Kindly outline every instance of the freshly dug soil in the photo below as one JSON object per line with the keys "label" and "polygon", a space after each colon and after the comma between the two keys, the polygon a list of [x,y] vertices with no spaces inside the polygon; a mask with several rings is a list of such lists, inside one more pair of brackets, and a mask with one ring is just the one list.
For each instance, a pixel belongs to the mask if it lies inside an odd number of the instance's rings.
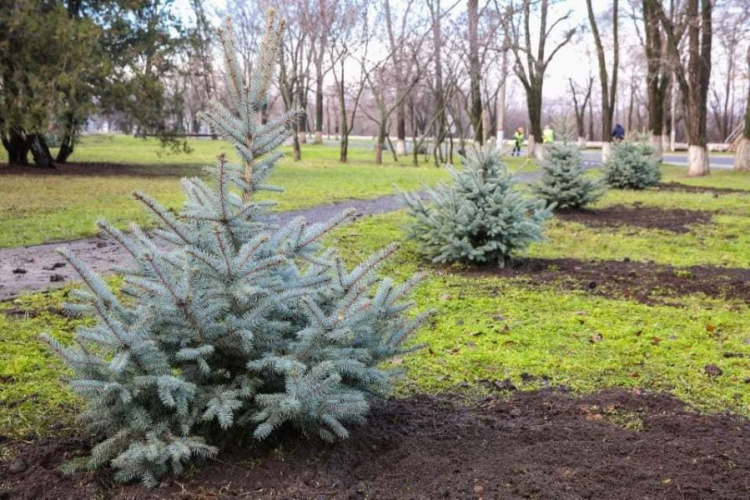
{"label": "freshly dug soil", "polygon": [[615,205],[599,209],[581,210],[564,210],[555,212],[556,217],[564,221],[580,223],[592,227],[619,227],[626,226],[650,229],[656,229],[668,231],[675,233],[686,233],[690,231],[690,226],[711,222],[711,212],[679,209],[670,209],[666,210],[636,203],[632,205]]}
{"label": "freshly dug soil", "polygon": [[724,194],[750,194],[750,191],[740,189],[726,188],[706,187],[689,185],[676,182],[670,182],[668,183],[663,183],[658,185],[655,189],[661,191],[676,191],[692,193],[712,193],[716,196]]}
{"label": "freshly dug soil", "polygon": [[413,499],[460,498],[512,499],[523,498],[548,499],[608,498],[627,499],[737,499],[750,497],[750,423],[742,418],[724,415],[702,416],[686,411],[680,402],[665,394],[643,395],[639,392],[609,391],[581,398],[546,390],[469,401],[456,396],[437,398],[422,396],[379,403],[374,409],[367,425],[354,431],[349,439],[334,446],[315,442],[291,441],[279,444],[276,450],[235,450],[226,452],[188,479],[165,480],[160,487],[148,492],[137,485],[115,487],[105,480],[107,474],[63,476],[53,469],[65,458],[86,449],[86,441],[78,438],[52,439],[16,445],[15,474],[8,463],[0,468],[0,498],[54,499],[109,498],[188,498]]}
{"label": "freshly dug soil", "polygon": [[560,284],[570,289],[582,290],[611,298],[627,298],[648,304],[664,303],[664,298],[700,293],[715,298],[740,300],[750,304],[750,268],[731,268],[707,266],[696,266],[680,268],[643,262],[606,260],[598,261],[587,261],[569,258],[555,259],[527,259],[516,261],[506,268],[476,268],[466,272],[486,275],[525,278],[533,285]]}

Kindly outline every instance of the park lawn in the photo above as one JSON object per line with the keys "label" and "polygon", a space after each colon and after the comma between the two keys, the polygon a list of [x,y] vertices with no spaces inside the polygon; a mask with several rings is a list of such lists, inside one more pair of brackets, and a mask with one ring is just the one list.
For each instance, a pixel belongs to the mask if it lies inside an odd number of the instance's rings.
{"label": "park lawn", "polygon": [[[396,361],[397,367],[408,370],[397,386],[398,394],[454,392],[481,393],[495,381],[509,380],[522,391],[548,385],[565,387],[580,394],[614,386],[635,391],[668,391],[703,411],[730,411],[750,417],[750,310],[744,302],[712,299],[699,295],[682,296],[653,305],[570,290],[557,283],[533,286],[523,279],[464,274],[460,268],[438,268],[422,261],[412,242],[405,242],[383,271],[402,280],[420,269],[428,274],[414,296],[419,310],[435,309],[438,315],[411,340],[430,346]],[[748,195],[734,194],[714,198],[692,193],[611,191],[600,204],[635,202],[711,210],[715,215],[712,224],[694,228],[695,233],[673,234],[655,230],[595,229],[569,223],[552,222],[547,241],[533,246],[528,253],[533,256],[597,259],[624,257],[674,266],[705,264],[750,267],[750,244],[728,245],[738,233],[747,233],[750,216],[746,210]],[[14,437],[39,436],[75,430],[73,417],[79,403],[60,379],[66,373],[61,364],[38,340],[38,334],[44,330],[65,341],[71,341],[73,328],[87,320],[71,319],[58,314],[66,290],[29,295],[0,304],[0,414],[0,434]],[[409,219],[403,211],[363,219],[341,229],[330,238],[352,264],[391,241],[403,239],[403,228]],[[712,378],[705,373],[706,365],[717,365],[723,373]]]}
{"label": "park lawn", "polygon": [[[132,221],[149,227],[151,221],[132,196],[133,191],[140,190],[155,198],[167,207],[177,208],[183,200],[179,182],[182,177],[203,175],[202,167],[212,163],[218,152],[227,151],[227,143],[209,140],[192,140],[190,154],[171,154],[161,148],[157,140],[146,140],[125,136],[86,136],[78,147],[72,161],[115,164],[100,176],[97,172],[54,175],[24,174],[0,174],[0,248],[74,239],[94,235],[96,218],[103,217],[119,227],[127,227]],[[383,166],[375,165],[373,150],[365,147],[351,148],[349,164],[339,164],[337,147],[307,145],[303,150],[303,161],[294,162],[288,147],[269,183],[284,186],[284,193],[263,193],[263,198],[279,200],[278,210],[293,210],[351,199],[366,199],[395,193],[394,184],[404,190],[419,189],[422,184],[430,185],[448,177],[445,171],[426,164],[414,168],[408,160],[397,165],[387,156]]]}

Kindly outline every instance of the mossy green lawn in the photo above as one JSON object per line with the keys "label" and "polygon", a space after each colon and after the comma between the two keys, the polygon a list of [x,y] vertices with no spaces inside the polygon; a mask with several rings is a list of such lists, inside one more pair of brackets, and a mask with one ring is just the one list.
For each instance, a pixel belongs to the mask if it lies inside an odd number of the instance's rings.
{"label": "mossy green lawn", "polygon": [[[623,299],[606,298],[566,289],[558,283],[533,287],[523,280],[462,274],[458,268],[439,269],[425,264],[408,241],[383,271],[404,279],[416,270],[427,269],[427,278],[414,297],[420,309],[437,309],[436,319],[412,340],[430,345],[396,363],[408,371],[399,386],[399,392],[483,391],[486,384],[509,378],[522,390],[548,385],[565,386],[578,393],[611,387],[640,391],[667,390],[701,410],[734,412],[750,416],[750,310],[746,304],[729,300],[718,300],[696,295],[672,299],[673,305],[646,305]],[[679,266],[702,264],[750,267],[750,245],[747,238],[750,215],[746,209],[750,195],[728,194],[715,198],[709,194],[646,191],[638,193],[611,191],[600,204],[639,202],[658,206],[700,209],[714,212],[713,222],[679,235],[659,231],[603,228],[597,229],[555,221],[548,234],[548,240],[531,248],[531,255],[593,259],[629,258]],[[64,291],[27,296],[12,302],[0,303],[0,415],[0,434],[17,436],[49,434],[73,422],[75,400],[59,377],[64,374],[58,361],[38,340],[39,332],[48,331],[59,338],[70,339],[72,328],[81,321],[57,315]],[[365,219],[339,230],[332,240],[352,263],[393,240],[403,240],[403,226],[409,221],[404,213],[399,212]],[[750,178],[728,174],[734,187],[750,189]],[[723,371],[720,376],[709,376],[704,367],[714,364]],[[717,172],[711,179],[723,184],[725,175]],[[23,311],[35,311],[36,317],[23,318]]]}
{"label": "mossy green lawn", "polygon": [[[88,136],[83,139],[71,161],[113,164],[106,174],[72,175],[0,174],[0,248],[79,238],[94,235],[96,218],[102,216],[120,227],[127,227],[132,221],[147,226],[152,222],[131,195],[134,190],[143,191],[170,208],[178,207],[183,199],[179,184],[181,177],[203,175],[203,166],[213,163],[221,151],[231,153],[224,141],[190,140],[191,153],[170,154],[160,146],[158,141],[122,136]],[[414,168],[409,158],[396,165],[388,155],[383,166],[375,165],[373,149],[366,147],[351,147],[348,164],[339,164],[337,147],[308,145],[303,148],[303,161],[294,162],[289,150],[270,179],[270,184],[284,186],[285,192],[264,194],[265,198],[279,200],[278,210],[293,210],[355,198],[366,199],[395,193],[394,184],[405,190],[417,189],[423,184],[433,184],[447,177],[445,170],[434,168],[429,162]]]}

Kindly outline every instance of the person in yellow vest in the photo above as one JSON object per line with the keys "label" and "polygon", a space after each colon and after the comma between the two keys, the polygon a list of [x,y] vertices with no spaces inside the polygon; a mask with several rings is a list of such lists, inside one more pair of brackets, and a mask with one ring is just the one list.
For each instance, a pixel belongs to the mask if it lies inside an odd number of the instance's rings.
{"label": "person in yellow vest", "polygon": [[523,144],[525,132],[523,127],[518,127],[514,135],[514,147],[512,151],[511,156],[520,156],[521,148]]}
{"label": "person in yellow vest", "polygon": [[546,144],[550,144],[554,143],[554,132],[548,124],[543,131],[543,143]]}

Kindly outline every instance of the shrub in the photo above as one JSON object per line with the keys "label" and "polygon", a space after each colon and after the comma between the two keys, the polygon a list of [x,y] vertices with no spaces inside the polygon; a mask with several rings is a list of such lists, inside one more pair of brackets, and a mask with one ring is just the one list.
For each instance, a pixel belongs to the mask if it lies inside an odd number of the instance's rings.
{"label": "shrub", "polygon": [[230,23],[221,35],[226,64],[228,105],[215,101],[201,118],[233,145],[242,162],[236,166],[221,155],[211,171],[213,186],[197,178],[182,181],[187,200],[177,216],[143,194],[137,195],[161,225],[154,235],[171,243],[166,247],[136,227],[127,235],[103,221],[99,227],[131,254],[133,265],[124,271],[123,300],[73,255],[62,251],[90,290],[75,293],[82,301],[70,307],[71,313],[95,315],[97,323],[77,330],[75,347],[65,347],[50,336],[43,337],[74,371],[72,387],[87,403],[82,419],[94,434],[106,438],[94,447],[84,466],[93,469],[109,463],[116,471],[116,481],[140,480],[153,487],[163,474],[183,472],[186,462],[214,455],[222,444],[249,435],[261,440],[283,426],[292,426],[306,435],[331,440],[348,436],[346,425],[363,422],[372,395],[388,393],[391,373],[378,364],[406,350],[400,345],[426,316],[405,317],[411,303],[402,301],[419,277],[400,285],[374,276],[374,271],[396,248],[383,249],[349,272],[332,250],[324,250],[320,239],[349,217],[347,213],[325,224],[308,225],[300,218],[277,230],[267,202],[255,202],[255,192],[267,188],[264,183],[280,155],[276,149],[290,136],[286,122],[295,117],[295,112],[262,123],[261,115],[271,81],[282,27],[271,12],[261,50],[253,69],[254,79],[246,84],[236,55]]}
{"label": "shrub", "polygon": [[638,190],[657,185],[662,177],[657,164],[653,159],[653,151],[648,145],[630,142],[624,142],[614,147],[611,155],[604,165],[604,177],[607,184],[613,188]]}
{"label": "shrub", "polygon": [[441,263],[458,262],[487,263],[495,262],[502,267],[508,262],[512,254],[522,251],[531,243],[542,239],[543,222],[551,216],[551,207],[545,207],[546,203],[542,200],[528,198],[515,189],[515,182],[493,146],[489,145],[486,149],[470,151],[463,161],[464,167],[462,171],[446,166],[454,180],[451,185],[442,184],[433,189],[427,189],[429,204],[416,195],[404,194],[407,207],[414,220],[409,229],[409,236],[418,242],[421,250],[435,262]]}
{"label": "shrub", "polygon": [[555,144],[546,149],[545,162],[541,165],[542,175],[538,183],[533,186],[533,191],[537,196],[560,209],[578,209],[601,198],[604,193],[604,181],[596,181],[586,176],[582,155],[577,147],[570,145]]}

